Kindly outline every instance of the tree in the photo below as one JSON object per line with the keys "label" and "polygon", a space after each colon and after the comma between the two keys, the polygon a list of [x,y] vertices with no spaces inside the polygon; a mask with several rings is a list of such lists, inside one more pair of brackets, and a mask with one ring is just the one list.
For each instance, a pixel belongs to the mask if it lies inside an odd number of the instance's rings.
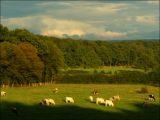
{"label": "tree", "polygon": [[63,53],[58,48],[54,43],[54,42],[50,40],[48,41],[44,41],[45,43],[46,49],[47,47],[46,52],[46,54],[43,54],[41,57],[44,63],[43,79],[43,82],[49,81],[53,81],[54,77],[58,72],[59,68],[63,67],[64,63]]}
{"label": "tree", "polygon": [[3,80],[1,83],[14,84],[22,84],[34,82],[39,81],[41,80],[43,68],[43,63],[37,55],[37,52],[34,46],[28,43],[21,43],[17,45],[12,43],[6,42],[0,43],[1,51],[3,51],[0,58],[1,73],[0,75]]}
{"label": "tree", "polygon": [[32,78],[33,78],[38,81],[40,81],[42,78],[42,73],[44,69],[44,67],[43,60],[42,62],[38,55],[37,49],[31,44],[26,42],[21,42],[23,43],[18,44],[18,46],[23,52],[26,57],[26,58],[29,62],[30,68],[31,66],[30,70],[32,73]]}

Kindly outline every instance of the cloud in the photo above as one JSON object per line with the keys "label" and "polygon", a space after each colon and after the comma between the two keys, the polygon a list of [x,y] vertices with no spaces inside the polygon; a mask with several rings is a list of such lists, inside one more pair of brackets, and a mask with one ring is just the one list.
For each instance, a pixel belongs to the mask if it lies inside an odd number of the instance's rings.
{"label": "cloud", "polygon": [[157,4],[158,5],[159,4],[159,0],[149,0],[151,1],[146,1],[146,3],[151,4]]}
{"label": "cloud", "polygon": [[154,25],[158,24],[159,20],[158,22],[158,17],[154,16],[135,16],[133,17],[127,17],[126,20],[128,22],[134,22],[139,23],[143,25],[145,24],[146,25]]}
{"label": "cloud", "polygon": [[50,16],[30,16],[26,17],[20,17],[14,18],[2,19],[2,23],[7,26],[13,28],[21,28],[23,27],[28,29],[32,31],[36,31],[40,34],[49,36],[64,37],[65,35],[72,36],[78,35],[79,36],[85,38],[88,34],[92,34],[96,36],[100,39],[109,39],[122,37],[126,37],[127,35],[126,33],[116,32],[111,31],[107,30],[107,31],[102,27],[92,25],[84,22],[72,20],[58,19],[55,18]]}
{"label": "cloud", "polygon": [[44,1],[46,2],[41,2],[36,4],[37,6],[44,7],[52,6],[56,4],[56,5],[69,6],[72,4],[68,2],[56,1]]}
{"label": "cloud", "polygon": [[[123,3],[112,3],[92,1],[93,2],[85,1],[65,1],[61,2],[53,1],[55,2],[51,1],[53,2],[45,2],[39,3],[36,5],[40,7],[47,8],[44,10],[49,10],[50,12],[50,9],[57,8],[54,10],[59,11],[67,12],[69,11],[73,13],[73,15],[75,10],[76,12],[80,13],[86,13],[87,15],[88,11],[90,13],[107,14],[116,13],[122,10],[124,10],[128,8],[129,8],[129,4]],[[55,7],[58,6],[60,7]],[[62,8],[64,9],[61,9]]]}
{"label": "cloud", "polygon": [[129,4],[123,3],[105,3],[101,2],[103,3],[99,2],[98,3],[95,1],[91,2],[89,2],[85,4],[84,5],[85,1],[82,5],[82,3],[78,5],[72,5],[72,9],[79,10],[77,11],[82,12],[84,11],[91,14],[91,13],[94,14],[92,13],[97,14],[101,14],[99,15],[104,14],[111,14],[116,13],[122,10],[124,10],[128,8],[129,8]]}
{"label": "cloud", "polygon": [[150,24],[154,24],[158,23],[158,19],[154,16],[136,16],[135,21],[141,23]]}
{"label": "cloud", "polygon": [[[110,38],[117,38],[126,37],[127,35],[127,33],[122,33],[118,32],[106,31],[108,32],[103,32],[99,34],[100,36]],[[98,35],[98,34],[97,33],[97,35]]]}
{"label": "cloud", "polygon": [[128,4],[121,4],[123,3],[119,4],[121,3],[117,4],[112,4],[114,3],[110,4],[112,3],[108,4],[101,5],[94,7],[90,7],[90,9],[91,9],[98,12],[112,13],[120,12],[118,11],[124,10],[128,8]]}

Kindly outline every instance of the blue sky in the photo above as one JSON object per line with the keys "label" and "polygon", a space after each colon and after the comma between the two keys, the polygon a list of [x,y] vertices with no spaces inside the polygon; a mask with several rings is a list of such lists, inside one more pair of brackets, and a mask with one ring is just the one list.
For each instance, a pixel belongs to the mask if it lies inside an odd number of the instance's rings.
{"label": "blue sky", "polygon": [[62,38],[65,37],[70,37],[83,39],[96,40],[94,39],[101,40],[117,40],[122,39],[120,40],[127,39],[155,39],[159,38],[159,1],[121,1],[117,2],[109,1],[1,1],[1,23],[11,29],[20,28],[25,28],[34,33],[39,34],[50,36],[54,36]]}

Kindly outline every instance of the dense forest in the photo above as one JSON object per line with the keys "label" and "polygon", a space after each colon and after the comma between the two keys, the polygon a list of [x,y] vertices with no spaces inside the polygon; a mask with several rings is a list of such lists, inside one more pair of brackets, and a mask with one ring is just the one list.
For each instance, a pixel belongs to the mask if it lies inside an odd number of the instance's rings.
{"label": "dense forest", "polygon": [[[150,81],[158,83],[159,73],[158,74],[160,63],[159,55],[160,53],[160,44],[159,40],[139,40],[117,41],[94,41],[80,40],[76,40],[69,38],[62,39],[58,38],[39,35],[34,34],[25,29],[20,29],[10,30],[6,27],[0,24],[0,47],[1,51],[0,60],[0,72],[1,70],[0,77],[0,84],[9,84],[7,85],[16,84],[20,84],[39,83],[52,82],[56,80],[56,76],[59,72],[59,68],[77,67],[86,68],[95,68],[101,66],[128,66],[142,69],[146,70],[151,69],[151,71],[147,75]],[[129,75],[127,79],[131,77],[129,77]]]}

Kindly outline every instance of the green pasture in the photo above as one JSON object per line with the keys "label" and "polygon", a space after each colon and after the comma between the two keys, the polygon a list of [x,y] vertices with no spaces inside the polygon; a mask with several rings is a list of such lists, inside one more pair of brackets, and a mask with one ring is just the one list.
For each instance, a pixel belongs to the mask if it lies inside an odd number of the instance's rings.
{"label": "green pasture", "polygon": [[79,68],[74,67],[76,68],[71,68],[69,67],[65,69],[60,69],[60,72],[63,73],[70,73],[75,74],[75,71],[77,71],[77,73],[81,73],[80,72],[92,74],[97,73],[104,73],[113,75],[117,72],[124,70],[125,71],[134,71],[143,72],[147,72],[151,70],[144,71],[146,70],[143,69],[133,68],[129,66],[101,66],[103,67],[91,68],[83,68],[77,67]]}
{"label": "green pasture", "polygon": [[[94,84],[52,84],[48,85],[35,87],[26,87],[4,88],[0,89],[6,91],[7,95],[2,97],[1,98],[1,120],[118,120],[139,120],[137,119],[146,120],[159,120],[160,116],[159,117],[160,109],[159,87],[150,86],[142,85],[122,85],[124,84],[116,85],[112,85],[104,84],[106,85]],[[120,95],[121,99],[122,100],[114,102],[115,107],[106,107],[103,105],[98,105],[89,101],[88,98],[90,96],[93,89],[99,90],[99,94],[94,97],[102,97],[107,99],[115,95]],[[56,105],[51,107],[41,106],[38,103],[44,98],[50,98],[55,99]],[[144,107],[143,103],[150,93],[155,95],[157,101],[149,102],[148,106]],[[70,96],[74,98],[75,102],[74,104],[68,104],[64,102],[65,96]],[[147,87],[149,93],[141,93],[137,92],[143,87]],[[16,107],[19,113],[18,115],[13,114],[10,109],[12,107]],[[53,91],[56,87],[59,89],[58,93],[54,93]]]}

